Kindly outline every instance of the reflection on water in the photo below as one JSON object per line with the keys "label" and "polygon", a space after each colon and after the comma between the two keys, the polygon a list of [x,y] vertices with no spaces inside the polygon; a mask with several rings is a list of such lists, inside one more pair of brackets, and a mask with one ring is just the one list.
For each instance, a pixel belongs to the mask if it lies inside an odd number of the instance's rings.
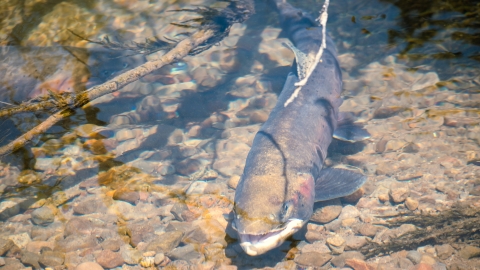
{"label": "reflection on water", "polygon": [[[366,145],[332,144],[326,165],[348,164],[360,168],[370,177],[360,197],[339,199],[317,204],[311,223],[279,248],[259,257],[247,257],[240,248],[230,224],[233,195],[254,135],[273,108],[294,56],[282,43],[276,15],[267,3],[257,0],[257,14],[243,25],[236,25],[222,42],[199,55],[163,68],[118,91],[93,101],[90,106],[56,125],[34,143],[2,159],[0,174],[0,263],[5,269],[40,268],[62,266],[72,269],[83,262],[96,262],[105,269],[155,267],[215,269],[220,267],[293,269],[297,266],[404,269],[417,265],[435,268],[472,269],[480,263],[474,254],[478,239],[432,240],[413,244],[387,256],[367,258],[358,251],[369,241],[390,241],[413,230],[412,223],[395,228],[380,225],[378,216],[442,211],[460,200],[477,207],[480,194],[480,100],[478,4],[459,1],[338,1],[330,3],[328,29],[336,43],[343,72],[345,102],[340,109],[353,113],[373,136]],[[96,41],[107,35],[126,41],[140,42],[152,36],[175,35],[183,30],[168,24],[190,18],[192,14],[165,11],[197,4],[212,5],[215,1],[10,1],[0,4],[0,39],[2,54],[0,65],[0,109],[51,92],[79,92],[157,56],[133,56],[127,51],[110,51],[79,39],[67,29]],[[1,122],[2,145],[44,120],[50,112],[14,114]],[[291,1],[300,8],[320,10],[321,1]]]}

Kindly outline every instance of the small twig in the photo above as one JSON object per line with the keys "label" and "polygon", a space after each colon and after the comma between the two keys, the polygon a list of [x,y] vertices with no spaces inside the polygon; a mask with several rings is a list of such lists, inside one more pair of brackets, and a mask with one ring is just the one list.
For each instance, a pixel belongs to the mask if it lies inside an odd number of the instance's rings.
{"label": "small twig", "polygon": [[322,27],[322,43],[315,57],[314,65],[310,66],[306,75],[303,79],[295,84],[296,88],[294,92],[285,103],[284,107],[288,106],[298,95],[302,88],[307,82],[314,70],[321,61],[321,58],[326,47],[326,25],[328,17],[328,12],[327,12],[329,4],[329,0],[325,0],[325,2],[320,12],[320,16],[317,19]]}
{"label": "small twig", "polygon": [[0,103],[12,106],[16,106],[14,105],[13,104],[1,101],[0,102]]}
{"label": "small twig", "polygon": [[[165,65],[172,63],[179,60],[188,55],[190,51],[214,36],[215,32],[210,30],[202,30],[181,41],[171,50],[165,54],[158,60],[146,62],[146,63],[122,74],[100,85],[91,88],[86,91],[79,94],[75,98],[74,108],[86,107],[90,101],[102,96],[116,91],[150,73],[159,69]],[[39,125],[8,144],[0,148],[0,156],[3,156],[24,146],[36,136],[45,132],[56,123],[72,114],[71,107],[60,111],[52,115]]]}

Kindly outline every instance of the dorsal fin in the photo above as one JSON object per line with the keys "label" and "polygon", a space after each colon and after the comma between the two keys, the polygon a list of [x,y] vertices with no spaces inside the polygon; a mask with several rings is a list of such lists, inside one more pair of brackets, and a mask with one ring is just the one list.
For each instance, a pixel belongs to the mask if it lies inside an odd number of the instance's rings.
{"label": "dorsal fin", "polygon": [[294,53],[297,65],[297,72],[299,79],[299,80],[303,80],[306,76],[310,67],[314,65],[315,57],[315,55],[306,54],[295,47],[290,41],[287,41],[282,43],[285,46],[291,49]]}

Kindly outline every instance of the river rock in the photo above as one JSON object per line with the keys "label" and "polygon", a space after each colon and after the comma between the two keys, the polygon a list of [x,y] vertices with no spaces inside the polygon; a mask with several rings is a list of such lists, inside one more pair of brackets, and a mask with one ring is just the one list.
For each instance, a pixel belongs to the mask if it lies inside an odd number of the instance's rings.
{"label": "river rock", "polygon": [[44,226],[52,223],[53,222],[55,217],[52,209],[48,207],[45,206],[34,210],[31,214],[32,222],[37,225],[41,225]]}
{"label": "river rock", "polygon": [[363,254],[357,251],[347,251],[335,257],[331,260],[331,263],[336,267],[341,268],[345,266],[347,260],[351,259],[364,260],[365,258]]}
{"label": "river rock", "polygon": [[12,235],[7,238],[11,239],[14,243],[14,244],[18,246],[19,248],[24,249],[27,245],[28,243],[32,241],[28,233],[22,233],[20,234]]}
{"label": "river rock", "polygon": [[73,212],[78,215],[85,215],[95,213],[104,213],[108,210],[107,209],[102,199],[98,198],[91,198],[84,200],[73,206]]}
{"label": "river rock", "polygon": [[166,232],[156,237],[154,241],[151,242],[147,245],[146,250],[150,251],[154,251],[157,253],[166,253],[170,251],[174,248],[178,246],[183,236],[183,232],[177,231],[169,231],[171,232]]}
{"label": "river rock", "polygon": [[60,266],[64,263],[65,254],[61,252],[55,251],[46,250],[41,253],[39,261],[40,264],[45,267],[53,267]]}
{"label": "river rock", "polygon": [[435,247],[437,254],[437,255],[440,259],[445,260],[449,258],[453,253],[455,251],[452,246],[448,244],[443,244],[445,245],[439,245],[435,246]]}
{"label": "river rock", "polygon": [[114,268],[120,266],[124,264],[124,261],[120,253],[111,251],[112,250],[103,250],[96,256],[96,260],[98,264],[105,268]]}
{"label": "river rock", "polygon": [[462,248],[459,252],[460,257],[461,257],[465,259],[469,259],[480,256],[480,248],[475,246],[467,245],[466,247]]}
{"label": "river rock", "polygon": [[103,270],[104,268],[102,266],[95,262],[84,262],[80,264],[74,269],[77,270]]}
{"label": "river rock", "polygon": [[40,269],[39,261],[40,257],[40,255],[38,254],[26,251],[23,251],[22,253],[22,257],[20,258],[21,262],[25,265],[31,266],[35,269]]}
{"label": "river rock", "polygon": [[327,253],[307,252],[296,256],[294,260],[297,264],[299,264],[303,266],[312,267],[321,267],[329,261],[330,261],[332,257],[331,255]]}
{"label": "river rock", "polygon": [[14,242],[10,239],[2,238],[0,238],[0,256],[3,256],[10,248],[14,246]]}
{"label": "river rock", "polygon": [[399,187],[399,188],[390,189],[389,194],[390,198],[396,203],[401,203],[405,201],[408,196],[409,196],[410,192],[408,188]]}
{"label": "river rock", "polygon": [[326,240],[329,247],[332,251],[333,254],[339,254],[343,253],[345,247],[346,241],[340,235],[336,235],[332,237],[331,237]]}
{"label": "river rock", "polygon": [[181,247],[177,247],[167,254],[167,256],[173,260],[185,260],[190,263],[196,265],[200,264],[205,261],[205,259],[204,255],[197,251],[196,251],[195,247],[191,244],[186,245]]}
{"label": "river rock", "polygon": [[342,210],[342,205],[340,199],[333,199],[335,200],[330,200],[328,201],[315,203],[314,208],[315,209],[313,214],[310,220],[321,223],[328,223],[330,222],[339,216]]}

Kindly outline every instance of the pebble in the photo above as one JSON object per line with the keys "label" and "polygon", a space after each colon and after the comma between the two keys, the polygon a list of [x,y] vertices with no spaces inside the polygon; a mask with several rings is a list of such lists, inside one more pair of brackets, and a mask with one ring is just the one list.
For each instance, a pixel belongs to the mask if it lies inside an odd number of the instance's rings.
{"label": "pebble", "polygon": [[178,260],[180,259],[185,260],[190,263],[196,265],[200,264],[205,261],[205,259],[204,255],[199,252],[195,249],[194,245],[190,244],[181,247],[177,247],[167,254],[167,256],[173,260]]}
{"label": "pebble", "polygon": [[434,265],[436,262],[436,260],[431,256],[427,254],[423,254],[421,258],[420,262],[423,263],[430,265]]}
{"label": "pebble", "polygon": [[14,246],[14,242],[10,239],[2,238],[0,238],[0,256],[2,256],[9,250]]}
{"label": "pebble", "polygon": [[294,261],[299,264],[303,266],[316,267],[321,267],[329,261],[330,261],[332,257],[330,254],[326,253],[311,252],[307,252],[297,255],[294,260]]}
{"label": "pebble", "polygon": [[77,204],[76,203],[73,207],[73,212],[78,215],[86,215],[94,213],[104,213],[108,210],[107,209],[103,200],[99,198],[95,198],[93,197],[82,201]]}
{"label": "pebble", "polygon": [[140,195],[139,192],[132,190],[127,187],[121,187],[123,188],[116,189],[113,195],[113,199],[116,200],[121,200],[132,204],[136,204],[139,200],[140,199]]}
{"label": "pebble", "polygon": [[55,251],[45,250],[41,253],[40,257],[39,262],[42,266],[47,267],[53,267],[60,266],[64,263],[65,254],[61,252]]}
{"label": "pebble", "polygon": [[103,270],[104,268],[102,266],[95,262],[84,262],[80,264],[74,269],[77,270]]}
{"label": "pebble", "polygon": [[480,256],[480,248],[475,246],[467,245],[459,251],[460,258],[461,257],[465,259],[469,259]]}
{"label": "pebble", "polygon": [[45,206],[34,210],[31,214],[32,222],[35,224],[45,226],[49,224],[53,223],[55,216],[53,210],[50,208]]}
{"label": "pebble", "polygon": [[324,240],[326,236],[325,235],[325,229],[323,226],[311,223],[308,223],[307,226],[307,232],[305,235],[306,240],[310,243],[314,243],[315,241]]}
{"label": "pebble", "polygon": [[369,270],[373,269],[363,260],[359,259],[346,259],[345,261],[345,265],[350,267],[354,269],[355,270]]}
{"label": "pebble", "polygon": [[39,261],[40,257],[40,255],[38,254],[26,251],[23,251],[22,253],[22,257],[20,258],[21,262],[25,265],[31,266],[35,269],[40,269]]}
{"label": "pebble", "polygon": [[154,258],[154,261],[155,265],[159,265],[165,260],[165,256],[164,253],[157,253]]}
{"label": "pebble", "polygon": [[129,244],[126,244],[120,247],[120,254],[126,264],[130,264],[132,265],[136,264],[141,260],[142,256],[142,255],[141,251],[135,248],[131,248],[133,247]]}
{"label": "pebble", "polygon": [[97,255],[96,256],[96,262],[105,268],[114,268],[122,265],[125,263],[120,253],[111,251],[112,250],[103,250]]}
{"label": "pebble", "polygon": [[361,236],[349,236],[347,237],[346,238],[346,243],[345,250],[357,250],[367,244],[367,241],[365,237]]}
{"label": "pebble", "polygon": [[454,252],[454,250],[452,246],[448,244],[443,244],[445,245],[439,245],[435,246],[436,251],[437,255],[440,259],[445,260],[449,258]]}
{"label": "pebble", "polygon": [[32,241],[29,234],[27,233],[22,233],[20,234],[12,235],[7,238],[11,240],[12,240],[14,244],[20,248],[20,249],[24,249],[27,245],[29,243]]}
{"label": "pebble", "polygon": [[419,202],[416,200],[409,197],[407,198],[406,198],[405,202],[405,206],[411,211],[413,211],[417,209],[419,205]]}
{"label": "pebble", "polygon": [[166,232],[158,236],[152,241],[147,245],[146,250],[153,251],[157,253],[166,253],[170,251],[174,248],[178,246],[184,234],[183,232],[179,231],[169,231],[171,232]]}
{"label": "pebble", "polygon": [[345,239],[343,239],[340,235],[336,235],[334,236],[329,238],[328,237],[326,241],[333,254],[339,254],[343,253],[346,243]]}
{"label": "pebble", "polygon": [[353,259],[364,260],[365,258],[365,256],[361,253],[357,251],[347,251],[335,257],[331,260],[331,263],[336,267],[344,267],[346,263],[346,260]]}
{"label": "pebble", "polygon": [[369,223],[364,223],[359,229],[359,233],[365,236],[371,237],[375,236],[378,230],[378,227],[373,225]]}
{"label": "pebble", "polygon": [[231,176],[227,183],[230,188],[235,189],[236,189],[237,186],[239,181],[240,181],[240,176],[238,175],[234,175],[232,176]]}
{"label": "pebble", "polygon": [[409,195],[410,193],[409,189],[405,188],[397,188],[393,189],[390,189],[389,194],[389,195],[393,202],[397,203],[401,203],[404,202]]}
{"label": "pebble", "polygon": [[422,256],[422,254],[420,252],[416,251],[409,251],[407,254],[407,258],[413,262],[415,264],[416,264],[420,263]]}
{"label": "pebble", "polygon": [[342,211],[342,205],[340,199],[333,199],[335,200],[331,200],[323,202],[319,202],[314,204],[314,212],[310,220],[315,222],[322,223],[328,223],[335,219],[339,216]]}

